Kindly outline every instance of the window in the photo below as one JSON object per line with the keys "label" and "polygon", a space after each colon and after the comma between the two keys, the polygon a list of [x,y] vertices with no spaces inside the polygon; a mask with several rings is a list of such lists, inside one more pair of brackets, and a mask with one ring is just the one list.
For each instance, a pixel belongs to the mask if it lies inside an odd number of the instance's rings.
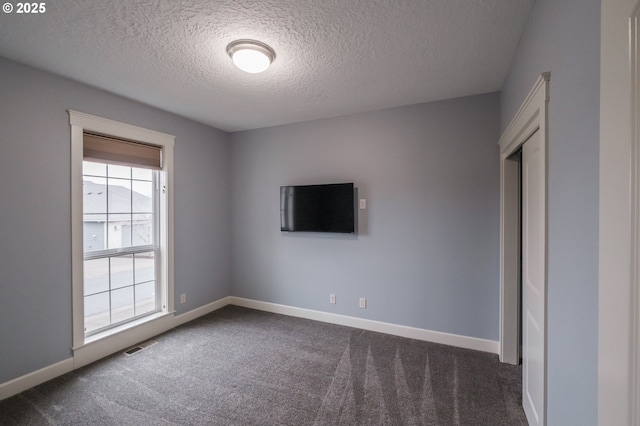
{"label": "window", "polygon": [[84,328],[88,336],[130,320],[160,311],[157,296],[159,293],[156,268],[159,255],[158,234],[159,217],[157,205],[158,171],[142,168],[87,161],[83,161],[83,178]]}
{"label": "window", "polygon": [[72,225],[73,337],[74,349],[80,348],[86,343],[125,332],[135,326],[150,324],[173,313],[172,250],[172,199],[171,194],[172,180],[173,136],[69,110],[72,132],[71,184],[72,192]]}

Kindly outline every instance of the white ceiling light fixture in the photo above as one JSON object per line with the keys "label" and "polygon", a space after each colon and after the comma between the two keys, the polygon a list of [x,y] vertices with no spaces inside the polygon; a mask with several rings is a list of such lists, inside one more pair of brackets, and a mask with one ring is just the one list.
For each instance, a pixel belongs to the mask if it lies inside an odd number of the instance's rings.
{"label": "white ceiling light fixture", "polygon": [[275,51],[269,46],[264,43],[254,40],[243,39],[231,42],[227,47],[227,52],[237,67],[246,72],[251,73],[259,73],[265,71],[275,59]]}

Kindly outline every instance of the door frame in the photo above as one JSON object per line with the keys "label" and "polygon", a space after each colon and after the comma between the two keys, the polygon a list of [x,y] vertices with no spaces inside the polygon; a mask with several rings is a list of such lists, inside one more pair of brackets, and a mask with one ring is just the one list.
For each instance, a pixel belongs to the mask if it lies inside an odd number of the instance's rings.
{"label": "door frame", "polygon": [[[539,130],[545,149],[544,168],[546,177],[548,177],[548,109],[550,72],[541,74],[513,119],[499,140],[500,154],[500,294],[499,355],[502,363],[519,364],[520,311],[519,306],[520,278],[519,274],[520,264],[519,217],[518,200],[519,194],[518,167],[517,162],[508,159],[534,133]],[[545,366],[544,389],[546,407],[547,325],[547,307],[545,290],[545,322],[544,362]],[[547,284],[547,271],[548,255],[547,242],[548,227],[545,221],[544,273],[545,289]],[[543,197],[547,200],[547,184],[545,184]],[[543,424],[546,419],[543,414]]]}
{"label": "door frame", "polygon": [[631,335],[631,359],[630,366],[632,374],[631,381],[631,420],[634,425],[640,424],[640,194],[640,66],[639,62],[640,58],[640,0],[636,5],[630,21],[630,29],[631,87],[632,104],[631,125],[632,130],[631,153],[631,216],[632,220],[631,273],[630,285],[631,289],[630,323]]}
{"label": "door frame", "polygon": [[598,319],[598,425],[620,424],[640,425],[640,43],[640,0],[602,0],[601,7],[600,129],[599,175],[599,270]]}
{"label": "door frame", "polygon": [[640,158],[640,66],[638,62],[640,58],[640,0],[636,5],[630,20],[630,30],[631,92],[632,101],[631,106],[631,153],[630,157],[631,189],[630,193],[631,203],[631,235],[632,241],[631,245],[630,298],[630,312],[631,348],[630,352],[631,386],[631,411],[630,416],[633,425],[640,425],[640,291]]}

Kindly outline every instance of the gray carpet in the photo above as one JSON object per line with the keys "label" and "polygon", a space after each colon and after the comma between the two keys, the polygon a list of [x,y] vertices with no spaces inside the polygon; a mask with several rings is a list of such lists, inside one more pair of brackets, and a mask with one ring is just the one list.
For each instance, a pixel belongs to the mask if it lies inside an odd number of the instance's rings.
{"label": "gray carpet", "polygon": [[0,425],[468,425],[527,425],[521,405],[520,367],[501,364],[495,355],[236,307],[229,306],[155,338],[156,344],[129,356],[119,353],[0,402]]}

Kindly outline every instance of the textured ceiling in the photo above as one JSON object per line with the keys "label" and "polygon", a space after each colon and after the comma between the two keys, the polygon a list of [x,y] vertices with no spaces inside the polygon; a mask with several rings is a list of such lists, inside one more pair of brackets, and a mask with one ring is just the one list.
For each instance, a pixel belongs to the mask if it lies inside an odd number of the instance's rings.
{"label": "textured ceiling", "polygon": [[[534,0],[128,0],[57,0],[46,2],[46,13],[39,15],[0,14],[0,55],[42,69],[229,131],[258,128],[500,90]],[[228,42],[242,38],[258,39],[276,50],[276,60],[265,73],[254,75],[245,73],[235,68],[225,51]]]}

